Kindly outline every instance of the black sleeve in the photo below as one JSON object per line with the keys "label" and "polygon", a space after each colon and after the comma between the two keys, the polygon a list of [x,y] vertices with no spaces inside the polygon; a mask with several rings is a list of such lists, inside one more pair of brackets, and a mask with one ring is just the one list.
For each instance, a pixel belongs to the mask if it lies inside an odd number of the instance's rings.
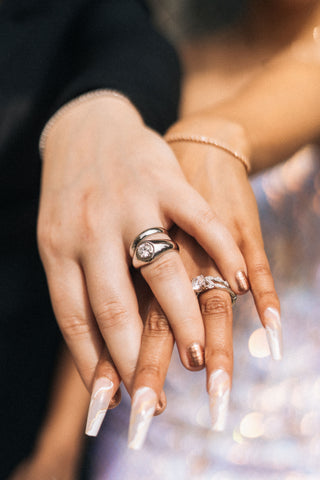
{"label": "black sleeve", "polygon": [[78,19],[78,34],[73,40],[76,44],[73,49],[74,55],[72,62],[75,73],[61,94],[56,105],[56,109],[76,96],[88,91],[101,88],[116,89],[126,95],[138,109],[147,125],[163,133],[176,119],[179,96],[180,70],[176,53],[173,48],[154,28],[151,23],[148,11],[143,2],[138,0],[89,0],[85,5]]}

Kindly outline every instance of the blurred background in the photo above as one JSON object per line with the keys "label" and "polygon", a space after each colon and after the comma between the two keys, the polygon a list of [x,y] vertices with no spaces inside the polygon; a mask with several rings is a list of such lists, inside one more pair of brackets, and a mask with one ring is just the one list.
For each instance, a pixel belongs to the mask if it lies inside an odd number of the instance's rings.
{"label": "blurred background", "polygon": [[[234,310],[234,342],[235,358],[234,379],[228,424],[225,433],[212,433],[209,429],[208,399],[205,390],[205,373],[188,373],[181,365],[176,352],[170,370],[165,388],[168,399],[168,407],[164,414],[154,419],[144,449],[140,452],[127,451],[126,440],[130,403],[126,395],[120,407],[108,413],[102,432],[92,446],[92,480],[116,479],[141,480],[315,480],[320,478],[320,327],[319,323],[320,301],[320,152],[316,146],[307,146],[292,158],[275,168],[252,178],[252,184],[258,201],[265,244],[282,307],[284,346],[284,358],[280,363],[271,360],[264,331],[261,327],[250,295],[240,298]],[[256,44],[248,35],[248,9],[253,2],[198,0],[150,0],[157,24],[176,44],[182,56],[183,67],[186,74],[182,99],[182,115],[200,106],[218,101],[233,92],[282,47],[261,42],[258,34]]]}
{"label": "blurred background", "polygon": [[171,39],[177,43],[204,35],[206,33],[211,33],[220,28],[226,25],[231,24],[238,19],[240,15],[244,13],[246,8],[246,0],[151,0],[147,0],[154,14],[154,18],[156,23],[167,35]]}

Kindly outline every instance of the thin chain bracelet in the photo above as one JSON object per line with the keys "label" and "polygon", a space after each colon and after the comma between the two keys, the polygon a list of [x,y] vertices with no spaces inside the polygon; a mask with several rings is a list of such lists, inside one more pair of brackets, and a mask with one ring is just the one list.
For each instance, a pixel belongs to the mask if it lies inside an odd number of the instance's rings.
{"label": "thin chain bracelet", "polygon": [[102,89],[98,89],[86,93],[79,96],[70,101],[61,107],[48,121],[45,125],[42,131],[39,141],[39,150],[41,158],[43,159],[43,155],[47,138],[51,130],[58,120],[65,114],[75,106],[85,103],[93,99],[101,97],[114,97],[131,104],[129,99],[119,92],[114,90]]}
{"label": "thin chain bracelet", "polygon": [[198,135],[174,134],[170,134],[164,137],[167,143],[181,142],[191,142],[203,144],[213,146],[225,151],[225,152],[229,153],[242,163],[248,173],[250,172],[251,168],[249,159],[244,155],[234,150],[227,145],[223,143],[209,137]]}

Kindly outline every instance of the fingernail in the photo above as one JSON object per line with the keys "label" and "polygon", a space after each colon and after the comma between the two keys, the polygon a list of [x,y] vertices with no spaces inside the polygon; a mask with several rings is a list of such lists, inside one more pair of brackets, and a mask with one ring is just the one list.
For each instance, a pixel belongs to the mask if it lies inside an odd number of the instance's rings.
{"label": "fingernail", "polygon": [[249,289],[250,288],[248,279],[244,271],[238,271],[235,276],[239,291],[245,293],[243,292],[247,292]]}
{"label": "fingernail", "polygon": [[101,377],[95,382],[90,404],[88,414],[86,429],[86,434],[90,436],[96,436],[98,433],[107,411],[112,396],[113,386],[113,382],[105,377]]}
{"label": "fingernail", "polygon": [[210,374],[209,385],[210,410],[212,426],[212,431],[224,431],[228,412],[228,408],[230,393],[230,389],[231,383],[229,375],[225,371],[221,369],[217,369]]}
{"label": "fingernail", "polygon": [[149,387],[142,387],[135,392],[132,402],[128,439],[128,447],[135,450],[140,450],[144,442],[153,416],[158,402],[157,394]]}
{"label": "fingernail", "polygon": [[188,362],[189,366],[194,368],[203,367],[204,365],[204,350],[202,346],[198,343],[197,342],[193,342],[188,348],[187,346],[187,354]]}
{"label": "fingernail", "polygon": [[265,310],[263,318],[265,325],[266,334],[271,354],[274,360],[282,360],[282,331],[281,324],[280,315],[277,309],[269,307]]}
{"label": "fingernail", "polygon": [[122,396],[120,387],[119,387],[115,394],[112,398],[109,405],[108,410],[114,409],[115,408],[120,404]]}
{"label": "fingernail", "polygon": [[163,413],[164,410],[166,409],[167,403],[166,395],[165,395],[164,391],[162,391],[159,398],[154,414],[154,416],[157,416]]}

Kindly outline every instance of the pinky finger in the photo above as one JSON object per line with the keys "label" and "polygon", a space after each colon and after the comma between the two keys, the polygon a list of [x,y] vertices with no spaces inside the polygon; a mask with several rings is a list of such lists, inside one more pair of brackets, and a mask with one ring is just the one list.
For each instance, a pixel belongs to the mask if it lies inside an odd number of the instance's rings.
{"label": "pinky finger", "polygon": [[114,408],[120,403],[121,397],[121,392],[119,388],[121,380],[117,371],[109,355],[108,351],[104,349],[96,369],[93,385],[87,420],[86,430],[86,434],[90,436],[97,436],[108,409]]}

